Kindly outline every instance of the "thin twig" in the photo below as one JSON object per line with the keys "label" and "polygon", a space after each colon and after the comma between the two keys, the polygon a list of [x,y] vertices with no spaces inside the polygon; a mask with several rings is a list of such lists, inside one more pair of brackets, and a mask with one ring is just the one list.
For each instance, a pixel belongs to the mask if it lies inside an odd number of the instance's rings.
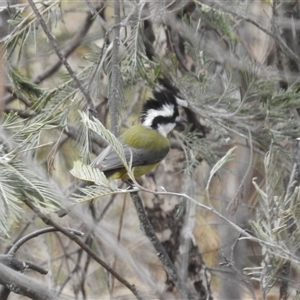
{"label": "thin twig", "polygon": [[[172,262],[169,257],[165,249],[157,237],[153,228],[147,216],[141,199],[137,191],[131,192],[131,197],[135,206],[140,223],[143,231],[155,249],[157,253],[158,257],[162,263],[168,275],[175,285],[183,297],[183,299],[195,299],[194,295],[191,292],[184,283],[179,275],[177,270]],[[133,182],[129,181],[130,187]]]}
{"label": "thin twig", "polygon": [[243,236],[239,240],[245,239],[259,243],[261,245],[265,245],[278,250],[282,252],[278,256],[285,259],[293,259],[293,261],[300,264],[300,261],[298,257],[282,247],[276,243],[265,241],[256,237],[252,235],[242,228],[231,221],[222,214],[215,209],[202,203],[197,201],[191,197],[183,193],[179,193],[166,191],[162,191],[158,192],[150,190],[140,185],[134,180],[134,190],[119,190],[114,193],[119,194],[124,194],[136,192],[137,190],[141,190],[155,195],[163,195],[174,196],[182,198],[186,198],[187,200],[191,201],[201,208],[202,208],[214,214],[224,221],[228,224]]}
{"label": "thin twig", "polygon": [[113,269],[105,262],[89,247],[82,241],[72,232],[71,232],[52,220],[52,219],[44,214],[30,201],[26,199],[23,199],[24,203],[35,212],[44,223],[55,228],[59,231],[65,235],[77,244],[89,255],[106,270],[110,273],[119,281],[124,285],[135,295],[137,299],[142,300],[143,300],[140,293],[136,288],[135,286],[129,283],[129,282]]}
{"label": "thin twig", "polygon": [[[124,213],[125,213],[126,201],[126,196],[128,195],[125,195],[123,199],[123,202],[122,209],[119,221],[119,226],[118,230],[117,239],[118,243],[120,243],[121,237],[121,233],[123,225]],[[114,277],[112,278],[111,289],[111,295],[113,295],[115,282]],[[117,264],[117,259],[118,259],[117,255],[115,255],[113,264],[113,268],[115,269]]]}
{"label": "thin twig", "polygon": [[89,0],[85,0],[86,3],[92,13],[96,15],[97,13],[97,18],[100,24],[103,28],[106,31],[110,31],[111,27],[103,18],[100,11],[102,7],[103,9],[104,7],[104,2],[106,1],[103,1],[100,8],[94,7],[91,1]]}
{"label": "thin twig", "polygon": [[113,32],[114,32],[114,36],[112,52],[112,56],[111,63],[112,63],[111,74],[110,90],[109,99],[109,103],[111,118],[111,130],[114,135],[118,135],[118,118],[119,114],[120,92],[120,73],[119,58],[120,36],[120,0],[114,0],[114,12],[115,24]]}
{"label": "thin twig", "polygon": [[[48,227],[50,228],[43,228],[39,230],[37,230],[23,237],[16,242],[11,248],[7,254],[14,255],[19,248],[25,243],[31,239],[39,236],[40,235],[51,232],[58,231],[57,229],[53,227]],[[73,229],[65,228],[67,230],[79,236],[83,236],[83,233],[77,230]]]}
{"label": "thin twig", "polygon": [[[226,8],[222,5],[218,3],[214,2],[214,4],[212,4],[218,7],[218,8],[222,10],[226,13],[230,14],[235,17],[244,21],[250,23],[271,37],[278,43],[288,56],[290,58],[294,60],[298,63],[300,63],[300,57],[290,49],[290,48],[281,37],[276,27],[275,21],[274,23],[273,21],[273,27],[275,32],[273,32],[264,27],[260,24],[254,20],[248,17],[246,17],[240,14]],[[211,6],[212,9],[214,7],[212,6]]]}
{"label": "thin twig", "polygon": [[[68,47],[62,52],[62,56],[66,58],[72,54],[75,50],[81,43],[83,39],[86,35],[88,31],[93,23],[95,19],[95,15],[99,9],[102,8],[103,4],[101,4],[100,8],[96,8],[95,7],[95,12],[93,11],[94,12],[89,11],[85,20],[82,27],[77,31],[77,33],[71,41],[68,41]],[[33,80],[33,83],[38,84],[50,76],[59,69],[63,62],[60,58],[56,61],[40,74]]]}
{"label": "thin twig", "polygon": [[19,116],[19,117],[24,119],[28,119],[32,118],[36,116],[36,113],[31,110],[24,110],[20,109],[10,108],[5,107],[4,112],[7,114],[14,113],[14,114]]}
{"label": "thin twig", "polygon": [[[285,193],[290,197],[295,192],[295,188],[300,185],[300,165],[299,161],[300,155],[300,143],[298,139],[293,140],[292,147],[292,152],[293,166],[294,172],[292,171],[291,179],[294,183],[291,189]],[[288,291],[289,287],[291,268],[291,260],[286,260],[280,270],[281,276],[279,292],[279,299],[283,300],[287,300],[289,295]],[[288,222],[289,225],[287,230],[289,235],[293,234],[297,228],[295,220],[292,217]],[[295,112],[295,118],[299,118],[298,112]],[[286,209],[288,210],[291,208],[287,205]]]}
{"label": "thin twig", "polygon": [[[103,8],[104,4],[102,2],[98,7],[94,7],[88,14],[81,28],[71,41],[68,42],[68,47],[63,51],[62,55],[66,58],[71,55],[80,44],[93,23],[94,23],[95,16]],[[32,82],[36,84],[40,83],[57,71],[62,64],[62,60],[60,58],[56,61],[34,79]],[[11,87],[6,87],[7,91],[11,94],[5,97],[5,103],[8,103],[15,99],[16,97],[28,107],[32,104],[24,97],[20,94],[16,95],[14,91],[13,91]]]}
{"label": "thin twig", "polygon": [[7,246],[4,252],[6,255],[9,252],[12,246],[13,245],[20,239],[27,230],[30,225],[31,225],[33,221],[36,217],[36,216],[34,213],[33,215],[30,219],[32,220],[29,220],[17,235],[14,239],[15,240],[11,241],[11,245]]}
{"label": "thin twig", "polygon": [[228,259],[223,252],[222,255],[224,259],[226,264],[233,272],[233,274],[236,274],[245,285],[247,288],[252,297],[253,300],[255,300],[257,299],[254,291],[253,285],[243,274],[239,268],[235,266],[234,259],[234,253],[238,243],[241,236],[241,233],[235,240],[233,244],[231,246],[231,256],[230,261]]}
{"label": "thin twig", "polygon": [[11,86],[6,86],[6,91],[10,93],[10,94],[5,97],[4,96],[4,100],[5,104],[7,104],[14,100],[16,98],[17,98],[27,107],[31,107],[32,105],[32,104],[26,97],[19,93],[16,93]]}
{"label": "thin twig", "polygon": [[[35,284],[28,286],[24,285],[24,280],[31,280],[26,278],[23,280],[12,273],[7,272],[0,280],[0,285],[4,285],[0,289],[0,300],[4,300],[8,299],[8,297],[11,291],[22,294],[23,295],[27,295],[27,292],[32,292],[30,293],[39,294],[39,290],[35,288]],[[4,266],[10,267],[11,271],[15,271],[23,273],[26,268],[33,270],[45,276],[49,271],[44,268],[39,266],[31,261],[21,260],[17,258],[13,255],[9,253],[10,254],[4,255],[0,255],[0,261],[1,269],[0,274]],[[6,282],[4,283],[1,282],[4,279]],[[37,297],[36,297],[33,299],[42,299]],[[47,292],[52,293],[49,291],[45,291]],[[12,285],[11,283],[15,283]]]}
{"label": "thin twig", "polygon": [[[20,263],[22,269],[21,270],[25,269],[25,267],[33,270],[43,275],[45,275],[49,272],[47,270],[35,264],[30,261],[24,260],[20,261],[14,257],[17,250],[28,241],[33,238],[37,237],[40,235],[51,232],[58,231],[56,228],[52,227],[48,228],[44,228],[39,230],[37,230],[17,240],[8,252],[6,256],[8,258],[12,261],[9,265],[10,266],[12,265],[14,261],[16,261]],[[6,287],[4,287],[0,292],[0,298],[2,299],[7,298],[10,293],[10,290]],[[79,231],[72,229],[66,229],[71,231],[75,234],[83,237],[83,233]]]}
{"label": "thin twig", "polygon": [[44,32],[53,48],[58,57],[61,61],[72,78],[83,95],[87,103],[88,103],[90,112],[95,116],[96,116],[96,110],[94,105],[90,96],[75,74],[71,67],[67,61],[65,56],[63,55],[59,49],[55,39],[51,32],[49,30],[41,14],[37,8],[33,0],[28,0],[28,1],[40,24],[44,31]]}
{"label": "thin twig", "polygon": [[235,193],[234,197],[232,198],[230,202],[226,208],[226,211],[228,211],[233,214],[237,211],[239,202],[239,200],[237,200],[238,196],[239,195],[244,184],[245,184],[246,180],[249,176],[251,169],[253,166],[253,148],[252,137],[251,132],[249,128],[246,129],[248,129],[249,137],[247,140],[249,145],[250,156],[246,172],[245,172],[243,177],[241,181],[240,182],[239,186]]}
{"label": "thin twig", "polygon": [[[78,263],[78,261],[72,257],[72,256],[78,252],[78,248],[74,250],[71,253],[67,251],[68,246],[69,246],[72,241],[69,240],[64,243],[61,236],[57,231],[53,234],[55,235],[57,240],[60,245],[62,252],[62,253],[59,257],[55,257],[55,258],[51,257],[51,261],[52,263],[56,260],[61,260],[58,269],[56,273],[55,278],[60,278],[60,272],[67,274],[66,278],[61,284],[58,293],[58,295],[60,295],[65,287],[65,286],[72,278],[72,274],[69,262],[69,260],[76,266]],[[65,238],[63,235],[63,239]]]}
{"label": "thin twig", "polygon": [[[38,282],[25,275],[18,272],[2,264],[1,263],[0,270],[0,284],[8,288],[12,291],[21,295],[26,296],[31,299],[55,300],[59,299],[54,291],[50,291],[47,287],[42,285]],[[1,294],[1,299],[7,299],[6,295]]]}
{"label": "thin twig", "polygon": [[[4,255],[0,255],[0,263],[5,265],[9,267],[14,270],[21,272],[24,272],[25,269],[28,268],[38,272],[39,273],[43,275],[47,274],[48,272],[45,268],[41,267],[34,263],[33,262],[19,259],[12,255],[8,254]],[[0,299],[2,299],[1,297],[0,295]]]}

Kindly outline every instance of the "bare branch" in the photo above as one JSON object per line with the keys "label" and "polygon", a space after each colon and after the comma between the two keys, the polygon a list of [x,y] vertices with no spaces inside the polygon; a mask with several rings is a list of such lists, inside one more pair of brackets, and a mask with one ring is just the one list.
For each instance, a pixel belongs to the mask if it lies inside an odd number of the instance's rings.
{"label": "bare branch", "polygon": [[52,219],[44,214],[37,208],[33,205],[33,203],[26,199],[24,199],[25,204],[35,212],[41,219],[45,224],[52,226],[62,233],[68,237],[77,244],[89,255],[106,270],[110,273],[119,281],[125,286],[135,295],[137,299],[142,300],[144,300],[143,299],[138,291],[135,286],[129,283],[129,282],[113,269],[105,262],[89,247],[83,242],[72,232],[71,232],[52,220]]}
{"label": "bare branch", "polygon": [[77,77],[71,67],[67,61],[65,56],[63,55],[59,49],[54,37],[50,31],[49,30],[41,14],[37,8],[33,0],[28,0],[29,3],[31,7],[42,27],[55,52],[61,61],[81,92],[86,100],[89,106],[89,110],[91,111],[94,116],[96,116],[96,110],[90,96]]}
{"label": "bare branch", "polygon": [[[5,286],[6,288],[15,293],[22,294],[20,295],[26,296],[32,299],[45,300],[56,300],[58,299],[57,295],[46,287],[42,285],[36,281],[27,276],[16,271],[1,263],[0,272],[0,284]],[[3,296],[2,294],[1,299],[4,299]]]}
{"label": "bare branch", "polygon": [[[166,271],[185,300],[186,299],[195,299],[194,295],[187,288],[183,281],[180,277],[175,267],[169,257],[165,249],[161,243],[158,239],[152,226],[147,216],[141,199],[139,196],[138,192],[134,191],[135,192],[131,192],[131,197],[135,206],[140,223],[142,229],[149,240],[155,249],[158,257],[162,263]],[[130,187],[134,182],[129,182]]]}
{"label": "bare branch", "polygon": [[275,32],[273,32],[267,29],[254,20],[248,17],[246,17],[242,15],[231,10],[226,9],[225,6],[218,3],[214,2],[214,5],[218,7],[223,10],[223,11],[236,17],[246,22],[248,22],[255,26],[268,35],[274,39],[281,47],[288,56],[290,58],[294,60],[298,63],[300,63],[300,57],[292,51],[281,37],[276,27],[276,24],[273,20],[273,27]]}
{"label": "bare branch", "polygon": [[[68,47],[60,54],[66,58],[71,54],[73,53],[75,49],[79,46],[93,23],[95,19],[95,14],[97,14],[97,11],[103,7],[103,6],[102,2],[100,6],[95,8],[95,12],[93,11],[89,11],[82,27],[78,30],[76,36],[68,43]],[[40,74],[32,81],[36,84],[38,84],[42,82],[42,81],[50,76],[59,69],[60,65],[61,66],[63,62],[60,58]]]}
{"label": "bare branch", "polygon": [[115,24],[113,32],[114,32],[114,36],[112,54],[111,82],[110,83],[110,94],[109,101],[111,117],[111,131],[116,135],[118,135],[118,118],[119,114],[120,92],[120,73],[119,58],[120,36],[120,4],[119,0],[114,0],[114,10]]}
{"label": "bare branch", "polygon": [[[16,242],[9,251],[8,254],[13,255],[14,255],[19,248],[28,241],[33,238],[38,237],[38,236],[46,233],[58,231],[59,230],[53,227],[48,227],[50,228],[43,228],[39,230],[37,230],[23,237]],[[83,236],[84,234],[78,230],[65,228],[67,230],[79,236]]]}

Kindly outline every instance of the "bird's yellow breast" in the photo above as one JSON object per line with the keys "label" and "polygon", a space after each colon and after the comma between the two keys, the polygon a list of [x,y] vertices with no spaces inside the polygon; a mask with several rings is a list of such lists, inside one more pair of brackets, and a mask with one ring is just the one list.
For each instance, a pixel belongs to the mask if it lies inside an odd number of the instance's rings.
{"label": "bird's yellow breast", "polygon": [[[144,149],[149,150],[154,152],[163,152],[167,153],[170,147],[170,143],[168,139],[156,131],[139,124],[136,124],[124,132],[121,137],[121,141],[131,147],[140,149]],[[155,168],[160,162],[157,162],[134,167],[133,170],[135,178],[138,178],[149,172]],[[107,177],[110,179],[120,179],[125,180],[129,179],[127,172],[125,168],[121,168],[105,172]]]}
{"label": "bird's yellow breast", "polygon": [[[141,166],[137,166],[133,168],[133,173],[135,178],[138,178],[148,173],[154,169],[159,163],[160,162],[152,164]],[[119,169],[113,170],[110,175],[109,173],[107,176],[107,178],[112,179],[117,179],[128,180],[129,178],[127,171],[125,168],[121,168]]]}
{"label": "bird's yellow breast", "polygon": [[136,124],[130,128],[125,131],[122,135],[122,139],[124,143],[131,146],[132,147],[141,149],[145,149],[155,151],[160,151],[170,147],[170,143],[168,139],[156,131],[139,124]]}

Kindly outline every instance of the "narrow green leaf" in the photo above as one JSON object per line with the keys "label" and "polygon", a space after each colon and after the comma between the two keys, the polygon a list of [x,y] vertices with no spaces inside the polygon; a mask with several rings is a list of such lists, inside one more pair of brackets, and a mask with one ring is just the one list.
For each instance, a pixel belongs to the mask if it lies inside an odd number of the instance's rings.
{"label": "narrow green leaf", "polygon": [[86,165],[79,161],[75,161],[73,167],[73,168],[70,172],[73,176],[79,179],[87,181],[93,182],[97,185],[104,185],[108,186],[109,182],[103,172],[101,172],[98,168],[94,168],[89,165]]}
{"label": "narrow green leaf", "polygon": [[90,119],[87,114],[83,112],[79,112],[81,116],[83,122],[85,126],[89,127],[88,128],[96,133],[102,137],[108,144],[112,146],[112,147],[119,157],[122,163],[129,172],[131,170],[130,169],[126,160],[122,144],[119,141],[110,131],[105,128],[105,127],[100,121],[93,117],[93,120]]}
{"label": "narrow green leaf", "polygon": [[227,153],[216,163],[212,169],[211,168],[210,174],[206,187],[206,191],[208,191],[211,181],[214,175],[228,162],[233,160],[234,156],[234,154],[233,153],[236,148],[237,147],[232,147],[234,148],[229,149]]}

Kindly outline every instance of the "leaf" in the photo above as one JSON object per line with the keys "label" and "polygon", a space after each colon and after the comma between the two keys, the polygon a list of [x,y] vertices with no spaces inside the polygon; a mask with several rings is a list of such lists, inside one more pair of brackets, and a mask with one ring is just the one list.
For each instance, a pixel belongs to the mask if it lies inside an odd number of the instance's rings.
{"label": "leaf", "polygon": [[23,77],[18,70],[14,69],[16,70],[12,70],[11,74],[10,74],[15,88],[21,93],[29,96],[30,97],[34,96],[34,97],[38,98],[39,97],[43,94],[43,91],[36,85],[30,82]]}
{"label": "leaf", "polygon": [[98,168],[94,168],[89,165],[86,165],[79,161],[75,161],[74,164],[73,168],[70,172],[73,176],[79,179],[87,181],[93,182],[97,185],[104,185],[109,186],[109,182],[103,172],[101,172]]}
{"label": "leaf", "polygon": [[233,160],[234,156],[233,152],[236,148],[237,147],[232,147],[234,148],[229,149],[227,153],[216,163],[212,169],[211,168],[210,174],[206,187],[206,191],[208,191],[211,181],[213,177],[223,166],[225,164],[228,162]]}
{"label": "leaf", "polygon": [[123,190],[115,189],[109,186],[103,185],[89,185],[83,188],[79,186],[77,192],[71,195],[71,199],[78,203],[80,203],[94,200],[100,197],[108,196],[110,195],[124,193],[125,191]]}
{"label": "leaf", "polygon": [[9,218],[16,220],[20,215],[24,198],[31,200],[37,208],[46,213],[56,210],[59,208],[64,196],[60,191],[59,187],[47,177],[45,176],[44,171],[31,160],[21,160],[17,157],[7,154],[3,154],[0,158],[0,228],[0,239],[9,235],[9,225],[8,227]]}
{"label": "leaf", "polygon": [[124,192],[125,191],[114,188],[110,186],[109,182],[103,172],[101,172],[98,168],[94,168],[88,165],[86,165],[79,161],[75,161],[74,164],[73,169],[70,171],[72,175],[82,180],[93,182],[96,184],[94,185],[87,185],[83,187],[77,187],[77,191],[70,196],[75,202],[80,203],[94,200],[100,197],[116,194]]}
{"label": "leaf", "polygon": [[130,174],[131,171],[126,160],[122,144],[119,141],[110,131],[105,128],[105,127],[100,121],[93,117],[93,120],[90,119],[87,114],[83,112],[78,112],[81,116],[83,124],[93,131],[99,135],[112,147],[119,157],[122,163]]}

